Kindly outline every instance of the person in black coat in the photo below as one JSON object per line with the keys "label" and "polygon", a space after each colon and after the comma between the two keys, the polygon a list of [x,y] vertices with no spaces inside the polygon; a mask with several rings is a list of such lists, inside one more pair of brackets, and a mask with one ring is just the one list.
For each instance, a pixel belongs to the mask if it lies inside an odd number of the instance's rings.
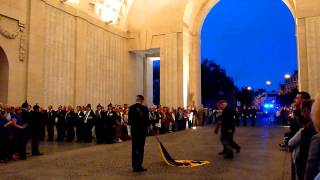
{"label": "person in black coat", "polygon": [[82,142],[83,140],[84,135],[83,134],[84,119],[85,115],[81,106],[77,106],[77,110],[75,120],[76,132],[77,142]]}
{"label": "person in black coat", "polygon": [[106,113],[106,122],[105,127],[106,125],[105,131],[105,135],[106,143],[109,144],[114,143],[115,141],[115,127],[118,116],[116,112],[113,109],[113,107],[111,103],[108,105],[108,109]]}
{"label": "person in black coat", "polygon": [[223,145],[223,151],[220,153],[218,154],[224,155],[225,158],[232,159],[233,157],[233,149],[236,149],[237,152],[240,152],[240,146],[236,143],[234,142],[233,138],[235,130],[235,123],[233,117],[234,116],[233,112],[229,107],[228,109],[228,105],[227,101],[223,100],[218,103],[219,109],[223,111],[221,117],[220,115],[221,123],[221,137],[220,137],[222,145]]}
{"label": "person in black coat", "polygon": [[249,112],[250,122],[251,120],[251,126],[254,127],[255,127],[256,121],[256,110],[254,106],[252,106]]}
{"label": "person in black coat", "polygon": [[[308,155],[312,137],[316,134],[316,131],[310,116],[309,117],[305,116],[303,116],[304,119],[306,123],[303,130],[301,131],[301,135],[300,150],[298,154],[296,159],[297,175],[299,180],[303,180],[304,179],[306,167],[308,159]],[[312,101],[310,100],[305,100],[307,101],[303,101],[301,105],[302,106],[301,110],[302,114],[307,113],[304,111],[309,111],[309,115],[310,114],[310,110],[312,105]]]}
{"label": "person in black coat", "polygon": [[57,135],[57,141],[60,142],[64,141],[65,135],[65,129],[66,127],[64,119],[66,111],[65,110],[64,108],[63,110],[61,104],[58,108],[58,111],[56,113],[56,118],[55,123],[56,121]]}
{"label": "person in black coat", "polygon": [[31,137],[32,151],[32,155],[38,156],[36,155],[42,155],[39,150],[39,145],[41,134],[42,128],[41,130],[43,123],[43,115],[41,111],[40,112],[40,107],[37,105],[36,104],[33,108],[33,110],[30,122],[29,123],[31,130]]}
{"label": "person in black coat", "polygon": [[238,107],[236,107],[234,113],[234,120],[236,124],[236,126],[240,126],[240,111]]}
{"label": "person in black coat", "polygon": [[0,162],[5,162],[9,160],[10,156],[10,139],[11,129],[12,121],[10,121],[6,119],[7,113],[6,111],[1,111],[0,109]]}
{"label": "person in black coat", "polygon": [[105,118],[105,114],[102,110],[102,106],[99,104],[98,103],[97,109],[95,114],[96,114],[95,128],[96,138],[96,143],[98,144],[102,144],[104,141],[103,132],[104,134],[104,123],[106,116]]}
{"label": "person in black coat", "polygon": [[75,129],[74,131],[75,124],[75,120],[76,116],[72,107],[72,106],[69,105],[67,108],[67,111],[65,115],[65,120],[67,136],[67,140],[68,142],[72,142],[74,140],[75,134]]}
{"label": "person in black coat", "polygon": [[148,109],[147,107],[143,105],[144,99],[143,95],[138,95],[136,101],[137,103],[129,107],[129,124],[131,125],[132,141],[132,163],[133,171],[136,172],[146,171],[147,170],[142,167],[143,161],[145,140],[147,135],[149,123],[149,114]]}
{"label": "person in black coat", "polygon": [[95,123],[95,115],[92,109],[91,108],[91,104],[89,104],[86,106],[85,117],[84,115],[83,130],[83,138],[85,143],[91,143],[92,141],[92,129]]}
{"label": "person in black coat", "polygon": [[54,135],[54,131],[55,121],[56,115],[55,111],[54,111],[52,106],[50,106],[52,105],[48,106],[48,109],[46,115],[46,124],[48,137],[48,141],[53,141]]}

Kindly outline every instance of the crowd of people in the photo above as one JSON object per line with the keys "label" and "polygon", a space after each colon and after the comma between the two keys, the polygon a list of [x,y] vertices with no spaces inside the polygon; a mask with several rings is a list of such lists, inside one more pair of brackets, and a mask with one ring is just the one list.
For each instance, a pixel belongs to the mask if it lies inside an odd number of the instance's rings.
{"label": "crowd of people", "polygon": [[[235,126],[246,126],[248,125],[248,121],[250,121],[250,125],[253,127],[255,127],[256,123],[257,113],[255,106],[246,106],[245,105],[238,107],[238,106],[232,109],[232,116],[235,123]],[[212,111],[216,120],[220,119],[218,118],[222,113],[222,112],[219,108],[215,110]]]}
{"label": "crowd of people", "polygon": [[315,101],[310,99],[310,95],[306,92],[300,92],[296,97],[294,102],[293,107],[290,112],[284,114],[288,118],[290,130],[284,134],[283,143],[279,144],[280,148],[292,152],[292,156],[291,169],[292,179],[305,180],[320,180],[320,125],[320,96],[317,97]]}
{"label": "crowd of people", "polygon": [[[74,109],[71,105],[65,106],[58,106],[56,110],[50,105],[46,109],[37,105],[31,106],[27,101],[19,107],[13,107],[0,103],[0,161],[5,162],[12,160],[25,160],[27,157],[27,143],[31,140],[32,155],[36,156],[41,155],[39,148],[39,141],[47,141],[89,143],[106,144],[117,143],[131,139],[131,128],[128,122],[128,113],[129,107],[126,103],[122,106],[109,104],[106,108],[99,104],[94,110],[89,103],[87,106],[78,106]],[[150,124],[148,130],[148,135],[160,134],[192,128],[194,126],[199,126],[210,123],[213,113],[207,109],[201,109],[197,110],[193,108],[171,108],[159,106],[153,106],[149,108],[149,116]]]}

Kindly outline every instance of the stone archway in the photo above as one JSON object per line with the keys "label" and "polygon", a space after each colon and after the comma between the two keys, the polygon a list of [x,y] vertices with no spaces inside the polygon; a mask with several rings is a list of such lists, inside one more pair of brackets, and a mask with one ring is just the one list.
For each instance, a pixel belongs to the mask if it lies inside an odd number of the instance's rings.
{"label": "stone archway", "polygon": [[3,49],[0,46],[0,102],[7,103],[8,103],[8,88],[9,70],[9,66],[7,57]]}
{"label": "stone archway", "polygon": [[[219,0],[190,0],[186,5],[183,17],[183,24],[184,22],[183,31],[183,57],[189,58],[188,67],[188,74],[183,76],[187,76],[188,82],[188,88],[183,88],[188,90],[188,95],[187,99],[188,105],[192,105],[197,106],[201,105],[201,51],[200,53],[201,45],[201,33],[204,22],[208,14],[219,2]],[[283,0],[284,5],[286,5],[292,14],[296,22],[296,8],[293,0]],[[301,62],[298,57],[298,60],[299,71],[304,71],[301,68]],[[301,83],[304,82],[299,82],[301,88]]]}

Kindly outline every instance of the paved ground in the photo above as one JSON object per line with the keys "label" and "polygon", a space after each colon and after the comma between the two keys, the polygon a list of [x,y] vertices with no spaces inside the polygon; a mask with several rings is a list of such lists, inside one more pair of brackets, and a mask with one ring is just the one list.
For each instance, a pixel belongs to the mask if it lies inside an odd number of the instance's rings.
{"label": "paved ground", "polygon": [[7,164],[0,164],[0,179],[22,179],[27,180],[35,179],[39,180],[82,179],[192,179],[247,180],[276,180],[289,179],[289,167],[290,157],[288,153],[278,150],[277,145],[285,129],[280,127],[272,127],[262,126],[255,128],[238,128],[235,139],[241,145],[242,149],[241,153],[236,155],[234,160],[226,160],[216,154],[221,151],[218,136],[214,135],[212,127],[206,127],[175,133],[167,134],[160,137],[169,152],[174,158],[179,159],[209,160],[211,164],[202,167],[192,168],[179,168],[166,166],[160,156],[158,147],[154,137],[149,137],[146,142],[145,155],[145,161],[144,165],[149,171],[142,173],[133,173],[131,170],[131,142],[127,142],[110,145],[70,144],[45,143],[41,145],[42,150],[46,155],[39,157],[30,157],[27,161],[11,162]]}

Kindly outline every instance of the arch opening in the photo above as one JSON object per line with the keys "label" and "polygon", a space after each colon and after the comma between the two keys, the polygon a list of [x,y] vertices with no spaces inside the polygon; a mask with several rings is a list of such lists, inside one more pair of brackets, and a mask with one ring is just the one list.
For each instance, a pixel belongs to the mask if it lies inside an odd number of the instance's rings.
{"label": "arch opening", "polygon": [[0,102],[7,103],[8,103],[8,94],[9,70],[9,66],[7,56],[1,46],[0,49]]}
{"label": "arch opening", "polygon": [[[270,72],[268,76],[267,78],[263,77],[261,79],[263,79],[259,85],[256,89],[260,89],[261,88],[266,89],[271,91],[270,85],[266,85],[265,83],[267,82],[269,76],[273,76],[270,73],[277,72],[279,76],[278,77],[282,81],[272,81],[273,85],[274,85],[272,90],[278,91],[278,84],[279,82],[283,83],[286,79],[281,79],[286,73],[294,73],[298,68],[298,59],[296,38],[295,33],[296,35],[296,30],[295,15],[291,8],[288,5],[288,4],[283,1],[278,0],[281,2],[276,5],[270,5],[270,7],[275,8],[282,8],[281,6],[285,6],[283,8],[288,8],[280,11],[282,11],[279,16],[277,12],[277,14],[276,15],[269,15],[268,18],[270,18],[270,22],[260,22],[259,20],[255,20],[260,23],[259,28],[266,28],[270,30],[275,29],[273,33],[272,31],[264,32],[262,31],[260,35],[258,36],[266,36],[264,37],[271,36],[267,34],[263,35],[262,33],[266,33],[273,34],[275,38],[269,37],[271,39],[265,38],[260,38],[254,39],[255,47],[259,46],[264,47],[264,43],[270,45],[273,43],[274,47],[272,47],[265,49],[261,48],[264,49],[261,52],[259,51],[255,54],[262,53],[258,56],[262,59],[256,58],[256,61],[266,61],[265,57],[263,57],[263,54],[266,55],[270,52],[270,54],[276,58],[282,57],[291,63],[295,65],[289,66],[285,68],[287,72],[281,72],[280,74],[280,68],[279,70],[275,69],[270,69],[269,67]],[[202,54],[203,50],[203,46],[208,46],[208,41],[213,44],[219,43],[219,37],[221,41],[221,38],[226,38],[226,36],[223,36],[220,34],[218,39],[215,40],[208,38],[208,32],[210,28],[215,28],[220,29],[225,27],[221,26],[217,26],[216,24],[209,28],[208,23],[205,23],[206,19],[211,15],[211,20],[213,16],[213,14],[211,14],[214,9],[216,6],[215,5],[211,7],[209,11],[205,13],[207,15],[200,17],[199,15],[198,19],[198,23],[200,24],[195,23],[194,22],[195,26],[193,26],[193,32],[199,36],[203,36],[203,34],[207,34],[205,38],[202,37],[202,41],[204,39],[206,40],[200,43],[201,48],[200,53],[198,50],[198,58],[199,56],[198,62],[200,62],[202,58],[217,59],[219,58],[217,55],[214,57],[210,57],[209,53],[206,53]],[[285,26],[288,26],[281,29],[287,28],[288,29],[288,33],[284,35],[282,34],[284,34],[281,30],[281,35],[277,32],[280,26],[278,27],[276,26],[278,22],[277,23],[273,23],[272,16],[275,18],[277,16],[281,21],[285,22]],[[290,50],[287,50],[283,49],[277,45],[277,41],[279,42],[280,38],[279,39],[280,36],[287,37],[288,42],[285,43],[289,43],[290,43]],[[235,33],[241,36],[245,36],[246,34],[247,33],[240,34],[238,34],[242,32],[241,30],[237,31],[237,29],[238,28],[230,26],[230,33],[226,33],[233,36],[231,39],[246,39],[244,38],[240,38],[234,37]],[[233,62],[230,63],[228,62],[223,64],[225,70],[229,71],[233,71],[233,68],[229,68],[232,66],[239,67]],[[226,55],[227,57],[222,60],[221,61],[222,55],[221,57],[220,55],[220,60],[216,61],[217,64],[221,65],[223,60],[225,63],[228,59],[232,58],[231,55]],[[219,52],[226,50],[225,44],[224,43],[224,47],[220,46],[216,46],[219,48],[213,51],[221,51]],[[242,51],[233,51],[231,46],[230,52],[232,52],[239,55],[239,59],[241,59],[241,55]],[[258,27],[253,24],[248,24],[249,21],[242,17],[247,24],[248,27],[253,26],[252,28],[256,28]],[[227,6],[219,6],[219,11],[215,11],[215,16],[219,12],[221,15],[221,9],[225,8]],[[248,56],[243,58],[247,58],[251,55],[250,51],[254,51],[254,47],[253,49],[247,49]],[[228,17],[231,24],[235,19],[231,20],[234,14],[230,13],[231,17]],[[238,74],[239,76],[235,75],[235,73],[230,73],[232,74],[231,76],[228,72],[229,76],[239,78],[240,74]],[[239,43],[239,46],[246,46],[247,42],[241,41],[244,43]],[[204,101],[203,96],[204,95],[203,90],[204,87],[202,85],[202,102]],[[245,87],[247,86],[243,85],[236,83],[238,87]],[[211,32],[210,30],[211,35],[214,36],[215,29]],[[203,29],[206,28],[207,33],[203,33]],[[291,14],[290,18],[292,18],[292,22],[289,18],[288,14]],[[216,54],[220,54],[221,55],[223,53],[216,52]],[[250,13],[249,13],[246,10],[248,17]],[[284,14],[286,18],[280,17],[281,16],[283,16]],[[234,35],[231,31],[235,30]],[[241,18],[236,21],[242,21]],[[266,42],[263,42],[262,39],[265,39]],[[275,62],[271,62],[270,64],[275,64]],[[252,17],[256,14],[251,14]],[[223,41],[228,41],[228,36],[226,40]],[[249,83],[248,86],[249,86],[253,85]],[[229,12],[230,12],[230,8],[229,10],[225,10]],[[268,25],[268,26],[262,24],[264,23]],[[289,10],[286,13],[285,10]],[[199,14],[203,14],[203,12],[201,13],[197,13]],[[266,21],[264,19],[261,20],[262,21]],[[284,20],[282,19],[286,19],[286,23]],[[269,58],[271,58],[271,56],[269,54]],[[254,75],[255,77],[254,71],[253,74],[251,76]],[[245,47],[241,47],[240,50],[241,48],[243,49]],[[280,60],[279,64],[282,63]],[[230,64],[226,66],[227,63],[228,63]],[[284,43],[278,43],[280,44],[284,44]],[[291,55],[288,55],[288,51],[289,53]],[[247,40],[250,41],[250,38]],[[250,76],[248,73],[247,76]],[[219,3],[219,5],[223,5],[221,4]],[[289,42],[289,38],[290,38],[290,42]],[[272,41],[272,43],[270,42],[268,41]],[[272,11],[269,12],[272,13]],[[220,15],[219,18],[221,18]],[[222,22],[219,23],[222,24]],[[214,44],[213,47],[215,47]],[[222,4],[225,5],[227,4]],[[280,35],[275,35],[278,34]],[[248,47],[250,46],[249,44]],[[260,77],[259,80],[260,81]]]}

